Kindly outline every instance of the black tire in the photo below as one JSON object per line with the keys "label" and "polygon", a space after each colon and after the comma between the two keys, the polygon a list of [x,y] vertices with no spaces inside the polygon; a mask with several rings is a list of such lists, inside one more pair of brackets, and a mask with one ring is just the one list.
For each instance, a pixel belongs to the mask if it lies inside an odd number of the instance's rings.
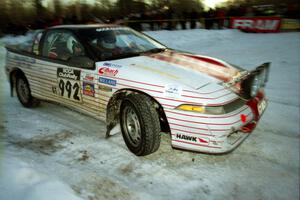
{"label": "black tire", "polygon": [[18,98],[21,104],[25,107],[29,108],[37,106],[40,102],[41,101],[39,101],[33,97],[32,98],[30,87],[28,82],[26,78],[23,74],[18,73],[16,76],[16,90]]}
{"label": "black tire", "polygon": [[160,126],[159,117],[157,112],[155,108],[154,108],[150,99],[144,95],[140,94],[129,94],[123,101],[121,105],[120,117],[120,121],[123,138],[127,146],[131,152],[138,156],[144,156],[150,154],[154,152],[159,148],[161,139],[160,134],[161,131]]}

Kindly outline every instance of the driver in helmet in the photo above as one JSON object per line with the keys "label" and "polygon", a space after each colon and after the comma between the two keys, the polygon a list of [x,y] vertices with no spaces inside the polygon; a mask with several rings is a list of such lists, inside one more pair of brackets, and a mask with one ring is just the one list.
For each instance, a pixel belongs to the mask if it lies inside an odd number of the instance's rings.
{"label": "driver in helmet", "polygon": [[97,41],[97,48],[101,51],[101,55],[103,58],[104,59],[109,57],[114,56],[121,54],[121,50],[116,44],[116,38],[113,32],[111,31],[103,31],[99,37],[99,38]]}

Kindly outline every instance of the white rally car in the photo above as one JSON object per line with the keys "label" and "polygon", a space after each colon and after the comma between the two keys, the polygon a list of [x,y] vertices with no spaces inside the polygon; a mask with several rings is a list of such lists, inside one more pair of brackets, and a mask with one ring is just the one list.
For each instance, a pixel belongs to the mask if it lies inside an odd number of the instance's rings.
{"label": "white rally car", "polygon": [[42,100],[57,102],[106,122],[107,126],[107,137],[115,126],[120,124],[121,129],[124,140],[130,151],[139,156],[151,154],[159,148],[162,132],[170,133],[171,137],[172,147],[176,148],[209,153],[222,153],[231,151],[236,147],[252,132],[263,113],[267,104],[263,89],[268,77],[269,63],[263,64],[252,71],[248,71],[211,57],[176,51],[168,48],[158,42],[143,34],[126,27],[111,25],[66,25],[53,27],[45,30],[36,31],[30,39],[22,44],[7,46],[6,71],[10,81],[12,96],[15,89],[20,102],[26,107],[36,106]]}

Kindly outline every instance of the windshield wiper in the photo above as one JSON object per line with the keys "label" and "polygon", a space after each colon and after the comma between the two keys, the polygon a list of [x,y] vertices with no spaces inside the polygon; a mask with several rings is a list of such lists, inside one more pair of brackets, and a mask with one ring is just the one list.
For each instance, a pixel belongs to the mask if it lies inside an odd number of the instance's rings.
{"label": "windshield wiper", "polygon": [[154,48],[146,51],[136,52],[132,52],[120,54],[106,57],[105,58],[104,60],[112,60],[126,58],[131,57],[140,56],[147,53],[157,53],[165,51],[168,48]]}
{"label": "windshield wiper", "polygon": [[131,57],[140,56],[140,53],[133,52],[122,54],[121,54],[110,56],[104,59],[107,60],[112,60],[126,58]]}
{"label": "windshield wiper", "polygon": [[141,52],[140,51],[141,54],[152,53],[158,53],[163,52],[168,48],[154,48],[149,50]]}

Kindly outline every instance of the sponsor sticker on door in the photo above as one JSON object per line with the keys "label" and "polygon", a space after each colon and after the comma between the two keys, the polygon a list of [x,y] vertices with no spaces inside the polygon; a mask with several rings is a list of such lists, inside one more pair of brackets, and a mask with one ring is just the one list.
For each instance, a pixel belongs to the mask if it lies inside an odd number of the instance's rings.
{"label": "sponsor sticker on door", "polygon": [[165,86],[164,95],[166,97],[175,98],[177,98],[181,97],[182,91],[182,87],[178,85],[173,84],[169,84]]}
{"label": "sponsor sticker on door", "polygon": [[116,86],[117,82],[116,80],[106,78],[100,77],[99,78],[99,83],[106,84],[107,85]]}
{"label": "sponsor sticker on door", "polygon": [[83,94],[87,96],[95,97],[95,87],[93,83],[87,82],[83,82]]}

